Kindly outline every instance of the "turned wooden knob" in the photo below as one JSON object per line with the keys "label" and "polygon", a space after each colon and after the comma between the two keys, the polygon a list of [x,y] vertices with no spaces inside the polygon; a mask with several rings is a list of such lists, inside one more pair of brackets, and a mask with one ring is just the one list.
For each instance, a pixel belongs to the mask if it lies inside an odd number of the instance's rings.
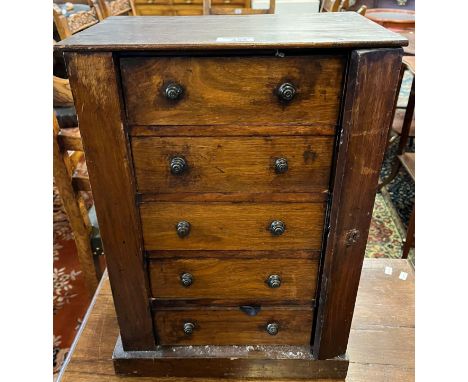
{"label": "turned wooden knob", "polygon": [[181,96],[183,92],[183,88],[180,84],[174,83],[170,83],[165,87],[164,92],[164,96],[169,100],[173,101],[178,100]]}
{"label": "turned wooden knob", "polygon": [[275,274],[276,275],[270,275],[266,281],[269,287],[272,288],[279,288],[281,285],[281,280],[280,276]]}
{"label": "turned wooden knob", "polygon": [[288,171],[288,162],[286,158],[279,158],[275,160],[275,172],[278,174],[282,174]]}
{"label": "turned wooden knob", "polygon": [[272,235],[277,236],[278,236],[282,235],[285,231],[286,228],[284,223],[283,222],[279,220],[276,220],[270,223],[270,227],[269,229]]}
{"label": "turned wooden knob", "polygon": [[192,274],[188,273],[189,272],[184,272],[184,273],[180,275],[180,280],[181,284],[185,287],[189,287],[193,282],[193,278]]}
{"label": "turned wooden knob", "polygon": [[186,322],[183,327],[184,333],[188,335],[192,334],[195,328],[195,326],[194,324],[190,322]]}
{"label": "turned wooden knob", "polygon": [[177,223],[176,228],[177,233],[179,237],[183,238],[189,235],[191,226],[190,227],[190,223],[186,221],[181,221]]}
{"label": "turned wooden knob", "polygon": [[179,175],[183,173],[187,170],[187,161],[182,157],[175,157],[171,159],[170,164],[170,170],[173,175]]}
{"label": "turned wooden knob", "polygon": [[266,330],[268,334],[272,335],[276,335],[278,333],[279,329],[279,325],[276,323],[268,323],[266,327]]}
{"label": "turned wooden knob", "polygon": [[277,95],[280,100],[284,102],[289,102],[295,97],[296,93],[296,89],[294,85],[288,82],[286,82],[279,86],[277,90]]}

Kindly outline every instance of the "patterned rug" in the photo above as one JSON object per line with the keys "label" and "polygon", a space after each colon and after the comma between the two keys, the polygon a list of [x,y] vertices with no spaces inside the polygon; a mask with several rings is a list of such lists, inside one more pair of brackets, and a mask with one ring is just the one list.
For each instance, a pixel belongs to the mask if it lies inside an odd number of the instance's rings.
{"label": "patterned rug", "polygon": [[[415,184],[405,170],[401,170],[396,177],[386,188],[391,199],[391,203],[394,207],[406,230],[414,203],[415,195]],[[399,139],[397,137],[389,146],[385,156],[381,172],[381,179],[385,178],[391,174],[392,164],[395,159],[399,143]],[[403,108],[407,105],[413,77],[411,73],[407,71],[404,76],[397,105]],[[409,141],[409,145],[406,151],[415,152],[415,139]]]}
{"label": "patterned rug", "polygon": [[393,206],[389,205],[389,200],[380,193],[376,195],[366,250],[365,256],[369,258],[397,258],[401,257],[401,248],[403,243],[404,237],[402,233],[401,223],[399,222],[395,212]]}
{"label": "patterned rug", "polygon": [[58,372],[71,345],[89,303],[83,278],[78,260],[76,247],[71,229],[59,195],[55,187],[53,188],[53,209],[54,213],[53,220],[53,366],[54,376]]}
{"label": "patterned rug", "polygon": [[[392,182],[383,188],[382,192],[376,195],[372,221],[370,230],[369,239],[366,251],[366,257],[388,257],[397,258],[401,257],[403,241],[405,240],[407,227],[414,203],[415,197],[415,185],[413,181],[406,171],[400,170],[398,174]],[[391,174],[392,164],[395,160],[399,143],[398,137],[389,146],[385,155],[380,175],[381,179],[387,178]],[[407,71],[404,75],[397,105],[402,108],[406,107],[413,79],[413,75]],[[410,139],[407,151],[415,152],[415,139]],[[415,251],[411,250],[409,256],[410,263],[415,264]]]}

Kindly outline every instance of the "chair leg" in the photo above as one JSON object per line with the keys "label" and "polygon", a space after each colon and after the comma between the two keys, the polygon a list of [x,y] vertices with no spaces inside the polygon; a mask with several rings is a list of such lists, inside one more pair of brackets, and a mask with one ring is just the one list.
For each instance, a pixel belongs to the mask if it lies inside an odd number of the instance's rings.
{"label": "chair leg", "polygon": [[379,183],[377,188],[377,192],[381,191],[382,188],[387,185],[396,177],[398,173],[401,168],[401,163],[398,159],[398,157],[395,157],[393,166],[392,167],[392,171],[390,175],[380,183]]}
{"label": "chair leg", "polygon": [[402,260],[403,259],[407,259],[408,257],[409,251],[414,245],[415,223],[415,208],[413,205],[413,208],[408,226],[405,242],[403,246]]}

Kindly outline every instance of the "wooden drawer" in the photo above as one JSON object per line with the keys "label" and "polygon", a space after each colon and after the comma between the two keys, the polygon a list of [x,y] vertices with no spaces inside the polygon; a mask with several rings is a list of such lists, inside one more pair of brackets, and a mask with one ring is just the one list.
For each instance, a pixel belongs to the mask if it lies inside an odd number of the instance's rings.
{"label": "wooden drawer", "polygon": [[[345,64],[345,57],[340,55],[326,56],[317,56],[273,57],[157,57],[151,58],[137,57],[121,58],[121,66],[124,94],[126,101],[128,122],[132,125],[192,125],[237,123],[254,124],[305,124],[317,122],[332,124],[337,124],[342,90],[342,81]],[[295,97],[289,102],[281,102],[277,94],[280,86],[287,83],[292,84],[296,89]],[[183,89],[179,99],[173,100],[166,98],[165,93],[167,86],[180,85]]]}
{"label": "wooden drawer", "polygon": [[247,7],[246,3],[248,3],[246,1],[242,0],[212,0],[211,2],[213,6],[217,6],[228,7],[231,5],[234,6],[243,7]]}
{"label": "wooden drawer", "polygon": [[[173,4],[178,5],[190,5],[192,4],[201,5],[203,4],[203,0],[173,0]],[[200,9],[202,9],[201,6]]]}
{"label": "wooden drawer", "polygon": [[[223,259],[210,258],[206,259],[175,259],[151,260],[149,268],[151,291],[154,298],[163,299],[208,299],[221,300],[226,299],[244,301],[272,300],[277,301],[299,301],[310,304],[315,297],[318,269],[318,260],[300,259]],[[278,282],[275,288],[270,282]]]}
{"label": "wooden drawer", "polygon": [[[143,193],[218,192],[241,192],[260,193],[283,192],[323,192],[328,189],[334,141],[334,137],[254,137],[208,138],[172,137],[165,138],[153,137],[143,138],[135,137],[131,140],[138,191]],[[182,158],[186,165],[181,173],[173,174],[171,170],[171,163],[177,163],[177,158]]]}
{"label": "wooden drawer", "polygon": [[172,0],[135,0],[135,4],[138,8],[141,5],[161,5],[159,4],[170,5],[172,2]]}
{"label": "wooden drawer", "polygon": [[[149,250],[270,250],[320,249],[321,245],[324,220],[324,203],[222,203],[159,202],[155,203],[145,203],[140,206],[140,210],[145,248]],[[286,227],[283,235],[275,236],[270,231],[270,226],[273,221],[282,221]],[[188,235],[180,238],[175,225],[183,221],[190,223],[190,230]]]}
{"label": "wooden drawer", "polygon": [[195,5],[181,5],[176,7],[175,7],[174,11],[176,16],[190,16],[203,15],[203,10],[201,6]]}
{"label": "wooden drawer", "polygon": [[[270,344],[309,345],[311,336],[313,312],[311,308],[305,307],[284,308],[262,307],[256,316],[249,316],[238,308],[225,309],[219,308],[180,310],[157,310],[154,315],[154,321],[160,345],[265,345]],[[267,332],[267,324],[277,324],[277,334],[272,335]],[[186,334],[184,330],[185,325],[189,323],[193,325],[191,334]],[[271,325],[270,330],[274,332]]]}
{"label": "wooden drawer", "polygon": [[173,16],[174,12],[171,6],[167,5],[160,5],[162,6],[154,5],[137,5],[136,8],[137,14],[143,16]]}

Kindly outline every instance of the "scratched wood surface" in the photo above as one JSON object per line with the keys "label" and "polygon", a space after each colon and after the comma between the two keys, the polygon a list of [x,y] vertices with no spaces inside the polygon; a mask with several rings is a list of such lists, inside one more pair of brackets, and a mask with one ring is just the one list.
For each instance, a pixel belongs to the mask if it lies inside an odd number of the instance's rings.
{"label": "scratched wood surface", "polygon": [[[344,54],[326,55],[288,56],[218,57],[124,57],[120,59],[123,89],[127,111],[128,123],[134,125],[178,125],[266,124],[282,124],[318,122],[332,124],[337,124],[342,92],[342,80],[345,69],[346,58]],[[290,102],[281,102],[277,95],[277,89],[284,83],[291,83],[296,89],[296,94]],[[184,89],[178,100],[167,100],[163,90],[171,83],[176,83]]]}
{"label": "scratched wood surface", "polygon": [[[202,299],[206,298],[217,299],[253,299],[261,298],[267,300],[300,300],[306,303],[314,299],[317,281],[318,261],[305,259],[239,259],[212,258],[208,259],[168,259],[151,261],[149,266],[151,290],[153,297],[169,299]],[[281,285],[277,288],[269,288],[266,281],[270,275],[278,275],[281,279]],[[179,276],[187,272],[193,275],[193,283],[188,287],[181,286]]]}
{"label": "scratched wood surface", "polygon": [[127,50],[218,49],[302,48],[341,47],[345,48],[406,46],[409,40],[391,31],[352,11],[296,15],[270,15],[222,16],[162,17],[110,17],[96,25],[58,43],[54,48],[68,50]]}
{"label": "scratched wood surface", "polygon": [[[351,332],[348,353],[350,360],[347,382],[414,382],[414,273],[407,260],[393,259],[365,259]],[[58,378],[59,382],[131,382],[200,382],[202,379],[178,378],[124,378],[115,376],[111,357],[119,331],[115,314],[111,292],[106,274],[86,316],[68,357],[66,364]],[[393,269],[392,275],[385,275],[384,270],[387,265]],[[399,278],[401,271],[408,274],[406,282]],[[212,382],[221,380],[203,378],[203,381]],[[339,382],[328,379],[316,382]]]}
{"label": "scratched wood surface", "polygon": [[[160,309],[154,312],[155,325],[160,345],[269,345],[278,345],[282,344],[307,346],[310,342],[310,328],[312,324],[312,307],[304,307],[270,307],[262,308],[256,316],[248,316],[238,308],[225,309],[219,308],[207,310],[194,308],[189,310],[171,309]],[[271,335],[266,332],[267,323],[277,323],[279,328],[277,335]],[[184,325],[187,321],[193,323],[195,327],[191,335],[186,335],[183,330]]]}
{"label": "scratched wood surface", "polygon": [[[155,203],[145,203],[140,206],[144,243],[146,250],[274,250],[320,249],[322,237],[324,218],[324,203],[236,203],[216,202],[207,204],[202,202],[159,202]],[[275,220],[281,220],[285,225],[285,232],[279,236],[273,236],[269,230],[270,223]],[[190,223],[190,233],[184,238],[179,237],[176,230],[176,224],[181,221],[186,221]]]}
{"label": "scratched wood surface", "polygon": [[[282,192],[322,192],[328,189],[334,141],[334,137],[269,137],[195,138],[183,137],[161,138],[156,137],[142,138],[132,138],[132,148],[138,192],[179,193],[184,192],[242,192],[259,193]],[[187,168],[182,174],[172,175],[170,169],[170,162],[173,157],[182,157],[186,160]],[[279,174],[275,172],[275,161],[279,158],[284,158],[289,166],[286,172]]]}

